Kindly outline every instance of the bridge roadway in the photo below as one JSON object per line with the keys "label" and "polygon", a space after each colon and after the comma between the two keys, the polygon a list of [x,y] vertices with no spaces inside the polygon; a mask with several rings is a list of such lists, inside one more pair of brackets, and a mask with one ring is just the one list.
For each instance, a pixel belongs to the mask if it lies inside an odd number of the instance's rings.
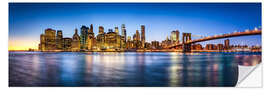
{"label": "bridge roadway", "polygon": [[[249,30],[251,31],[240,32],[236,32],[228,34],[219,35],[211,36],[199,39],[188,41],[184,44],[190,44],[191,44],[199,42],[207,41],[217,39],[227,38],[234,37],[244,36],[255,35],[261,35],[261,30]],[[168,47],[168,48],[172,48],[178,46],[183,45],[183,43],[178,44],[174,45]]]}

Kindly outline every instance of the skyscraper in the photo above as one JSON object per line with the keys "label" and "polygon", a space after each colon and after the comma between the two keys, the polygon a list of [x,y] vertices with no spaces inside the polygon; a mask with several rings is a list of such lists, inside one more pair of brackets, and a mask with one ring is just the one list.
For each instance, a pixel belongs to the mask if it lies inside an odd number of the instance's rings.
{"label": "skyscraper", "polygon": [[39,50],[41,51],[45,51],[46,47],[45,49],[45,35],[43,34],[40,35],[40,39]]}
{"label": "skyscraper", "polygon": [[99,26],[99,34],[104,34],[104,27],[103,26]]}
{"label": "skyscraper", "polygon": [[119,31],[118,27],[115,27],[115,31],[117,35],[119,35]]}
{"label": "skyscraper", "polygon": [[139,31],[137,29],[136,32],[136,40],[139,41],[140,41],[140,37],[141,39]]}
{"label": "skyscraper", "polygon": [[80,51],[80,38],[77,32],[79,31],[76,29],[75,28],[75,32],[72,38],[72,44],[71,48],[72,46],[72,51]]}
{"label": "skyscraper", "polygon": [[121,34],[120,36],[118,27],[115,27],[116,39],[116,44],[117,42],[116,47],[117,48],[121,48]]}
{"label": "skyscraper", "polygon": [[63,46],[63,43],[62,40],[63,42],[62,37],[63,39],[62,31],[61,30],[57,30],[56,42],[56,46],[58,50],[62,50]]}
{"label": "skyscraper", "polygon": [[66,51],[71,51],[72,47],[71,48],[72,44],[72,38],[71,38],[65,37],[67,38],[63,38],[63,50]]}
{"label": "skyscraper", "polygon": [[179,41],[179,31],[177,30],[173,31],[171,33],[171,41],[174,43],[178,43]]}
{"label": "skyscraper", "polygon": [[93,26],[91,23],[90,28],[90,30],[89,28],[86,44],[87,42],[87,46],[86,46],[88,50],[92,50],[95,45],[96,40],[95,37],[93,30]]}
{"label": "skyscraper", "polygon": [[176,30],[176,42],[179,43],[179,34],[180,34],[178,30]]}
{"label": "skyscraper", "polygon": [[141,36],[142,48],[145,48],[145,26],[143,25],[141,25]]}
{"label": "skyscraper", "polygon": [[94,33],[93,30],[93,24],[90,25],[90,29],[89,33]]}
{"label": "skyscraper", "polygon": [[126,35],[126,29],[125,24],[122,24],[121,28],[122,32],[122,36],[124,36],[124,42],[128,41],[125,39],[127,38]]}
{"label": "skyscraper", "polygon": [[101,50],[105,48],[104,43],[105,45],[105,35],[103,26],[99,26],[99,33],[96,38],[96,45],[98,50]]}
{"label": "skyscraper", "polygon": [[227,39],[224,41],[225,47],[225,49],[228,50],[230,49],[229,39]]}
{"label": "skyscraper", "polygon": [[50,28],[49,28],[45,30],[45,49],[50,51],[51,50],[56,50],[56,30],[54,30]]}
{"label": "skyscraper", "polygon": [[155,49],[159,49],[159,41],[152,41],[151,44],[152,48]]}
{"label": "skyscraper", "polygon": [[117,49],[119,47],[117,41],[118,40],[116,32],[112,32],[114,31],[111,29],[109,29],[107,33],[105,35],[105,45],[106,49]]}
{"label": "skyscraper", "polygon": [[80,41],[81,49],[86,50],[87,46],[87,42],[85,41],[87,41],[88,31],[89,28],[85,26],[82,26],[81,29],[81,33],[80,38],[81,40]]}

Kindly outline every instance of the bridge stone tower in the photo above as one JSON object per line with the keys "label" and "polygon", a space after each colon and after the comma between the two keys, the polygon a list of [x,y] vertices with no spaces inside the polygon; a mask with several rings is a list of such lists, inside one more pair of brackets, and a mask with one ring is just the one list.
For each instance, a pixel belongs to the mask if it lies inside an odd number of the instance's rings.
{"label": "bridge stone tower", "polygon": [[191,50],[191,43],[188,42],[191,41],[191,33],[183,33],[182,38],[183,48],[183,52],[190,52]]}

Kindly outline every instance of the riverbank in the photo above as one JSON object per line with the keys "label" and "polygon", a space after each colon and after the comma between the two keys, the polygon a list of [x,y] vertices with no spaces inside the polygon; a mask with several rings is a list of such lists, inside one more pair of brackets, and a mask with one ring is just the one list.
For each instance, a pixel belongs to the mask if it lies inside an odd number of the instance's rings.
{"label": "riverbank", "polygon": [[[145,50],[140,49],[136,50],[93,50],[89,51],[91,50],[87,51],[66,51],[56,50],[50,51],[46,51],[32,50],[33,51],[25,50],[9,50],[9,52],[183,52],[183,50],[162,50],[158,49],[152,50]],[[263,52],[260,50],[192,50],[189,52]]]}

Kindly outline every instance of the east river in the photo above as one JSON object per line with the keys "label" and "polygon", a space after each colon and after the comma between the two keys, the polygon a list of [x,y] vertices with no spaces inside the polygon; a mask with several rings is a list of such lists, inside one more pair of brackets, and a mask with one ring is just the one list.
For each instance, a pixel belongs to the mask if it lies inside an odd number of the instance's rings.
{"label": "east river", "polygon": [[90,52],[86,53],[80,52],[9,52],[9,86],[92,86],[125,86],[162,87],[169,87],[173,86],[182,87],[195,87],[216,86],[214,87],[227,86],[232,87],[236,85],[238,78],[238,65],[251,66],[255,65],[261,62],[261,53],[247,52],[219,52],[217,53],[213,52],[191,53],[163,52],[94,52],[96,53]]}

